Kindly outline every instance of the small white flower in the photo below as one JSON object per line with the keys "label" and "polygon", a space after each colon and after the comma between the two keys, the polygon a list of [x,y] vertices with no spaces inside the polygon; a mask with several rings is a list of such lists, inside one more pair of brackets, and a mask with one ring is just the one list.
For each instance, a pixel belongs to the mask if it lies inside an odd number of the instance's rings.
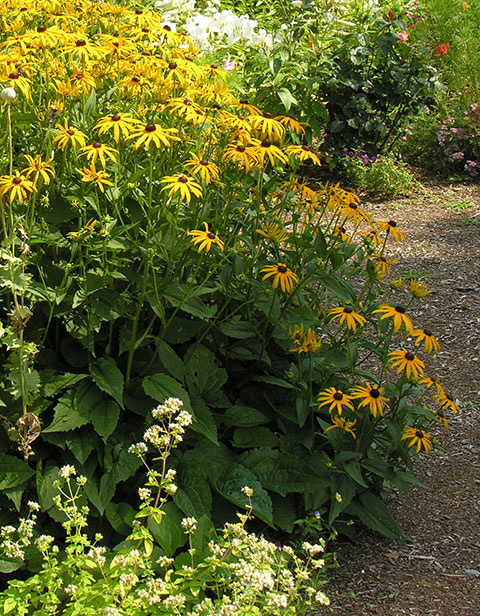
{"label": "small white flower", "polygon": [[10,87],[4,87],[0,92],[0,98],[6,102],[10,102],[16,98],[16,92],[14,88]]}
{"label": "small white flower", "polygon": [[76,474],[76,470],[74,466],[70,465],[64,465],[60,470],[60,475],[63,479],[67,479],[71,476]]}

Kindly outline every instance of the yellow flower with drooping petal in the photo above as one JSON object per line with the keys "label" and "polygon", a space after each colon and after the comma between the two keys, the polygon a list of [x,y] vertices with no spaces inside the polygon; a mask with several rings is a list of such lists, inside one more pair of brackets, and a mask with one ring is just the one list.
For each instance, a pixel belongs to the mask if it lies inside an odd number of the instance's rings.
{"label": "yellow flower with drooping petal", "polygon": [[422,447],[424,448],[427,453],[431,451],[433,447],[431,440],[431,435],[426,433],[424,430],[416,428],[410,427],[406,427],[402,436],[400,440],[411,440],[408,444],[408,448],[416,446],[416,449],[415,453],[419,453]]}
{"label": "yellow flower with drooping petal", "polygon": [[331,317],[331,321],[332,321],[338,318],[341,326],[345,321],[348,328],[354,331],[357,329],[357,325],[364,326],[366,322],[366,318],[361,315],[353,310],[349,305],[344,307],[339,307],[335,308],[328,313],[327,317]]}
{"label": "yellow flower with drooping petal", "polygon": [[356,440],[356,435],[353,429],[358,420],[349,421],[344,418],[337,415],[332,418],[333,425],[326,428],[324,432],[326,433],[331,430],[336,429],[340,429],[351,434]]}
{"label": "yellow flower with drooping petal", "polygon": [[404,324],[407,334],[411,335],[413,330],[413,325],[411,319],[406,315],[405,310],[402,306],[392,306],[385,304],[381,304],[378,309],[374,310],[372,314],[376,313],[381,314],[380,320],[391,318],[393,321],[393,333],[397,332]]}
{"label": "yellow flower with drooping petal", "polygon": [[437,352],[440,351],[440,345],[437,339],[433,335],[431,331],[427,329],[414,329],[410,334],[415,337],[415,345],[420,345],[423,341],[425,349],[427,353]]}
{"label": "yellow flower with drooping petal", "polygon": [[27,179],[27,176],[26,176],[17,172],[13,175],[5,175],[0,178],[0,195],[3,196],[9,193],[9,201],[11,204],[16,197],[21,204],[27,198],[28,194],[34,192],[35,188],[33,182]]}
{"label": "yellow flower with drooping petal", "polygon": [[192,196],[201,197],[203,193],[201,187],[193,178],[180,174],[173,175],[164,177],[160,182],[166,185],[162,189],[162,191],[169,191],[168,193],[170,197],[179,192],[181,198],[190,203]]}
{"label": "yellow flower with drooping petal", "polygon": [[271,265],[263,267],[260,271],[260,273],[265,273],[262,279],[263,280],[273,276],[273,281],[272,285],[275,290],[279,285],[283,293],[290,293],[297,282],[298,284],[298,279],[297,275],[284,264],[279,263],[276,265]]}
{"label": "yellow flower with drooping petal", "polygon": [[213,245],[217,245],[223,253],[224,249],[224,242],[214,233],[209,229],[208,223],[204,222],[203,224],[205,228],[205,231],[199,230],[193,230],[187,234],[193,236],[191,242],[196,246],[198,246],[198,253],[202,252],[204,250],[208,253]]}
{"label": "yellow flower with drooping petal", "polygon": [[318,408],[328,405],[330,405],[328,409],[331,414],[335,409],[339,416],[343,413],[344,407],[354,412],[354,407],[352,403],[353,397],[334,387],[330,387],[323,391],[317,396],[317,401],[321,403]]}
{"label": "yellow flower with drooping petal", "polygon": [[43,161],[41,155],[38,155],[34,157],[29,155],[24,155],[24,156],[29,164],[30,165],[21,171],[25,173],[27,180],[33,174],[33,183],[35,186],[40,175],[41,176],[45,185],[49,185],[51,180],[55,176],[55,172],[50,163],[54,160],[50,159]]}
{"label": "yellow flower with drooping petal", "polygon": [[102,193],[105,191],[105,186],[113,186],[113,183],[107,179],[110,175],[104,170],[96,170],[95,165],[91,164],[89,168],[84,167],[83,170],[77,169],[81,176],[83,182],[90,183],[95,183]]}
{"label": "yellow flower with drooping petal", "polygon": [[389,363],[391,363],[391,368],[397,368],[397,375],[405,371],[407,378],[414,377],[417,382],[419,380],[419,376],[423,376],[425,368],[425,364],[417,356],[403,348],[402,349],[389,353]]}
{"label": "yellow flower with drooping petal", "polygon": [[382,417],[384,413],[383,408],[384,404],[390,400],[381,394],[385,388],[381,388],[377,385],[372,385],[368,382],[363,386],[356,386],[350,390],[353,398],[361,401],[358,405],[359,408],[368,406],[369,410],[375,419],[377,417],[377,413]]}

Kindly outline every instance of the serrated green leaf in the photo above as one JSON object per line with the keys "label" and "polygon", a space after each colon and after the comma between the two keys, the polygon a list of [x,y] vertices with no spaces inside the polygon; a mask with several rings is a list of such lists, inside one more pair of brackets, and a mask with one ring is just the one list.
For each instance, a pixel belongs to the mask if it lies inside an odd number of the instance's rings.
{"label": "serrated green leaf", "polygon": [[90,365],[90,373],[93,380],[100,389],[110,395],[123,409],[123,394],[124,382],[123,375],[117,366],[115,360],[111,357],[100,358]]}
{"label": "serrated green leaf", "polygon": [[4,454],[0,454],[0,489],[5,491],[20,486],[30,479],[36,472],[31,468],[22,460],[14,456]]}
{"label": "serrated green leaf", "polygon": [[75,409],[70,395],[64,395],[59,401],[55,407],[54,412],[54,416],[51,424],[42,430],[42,433],[67,432],[75,429],[86,424],[89,420],[87,418],[80,415]]}
{"label": "serrated green leaf", "polygon": [[245,428],[240,427],[234,430],[232,445],[238,448],[244,448],[265,447],[272,448],[278,446],[278,437],[267,428],[263,427]]}
{"label": "serrated green leaf", "polygon": [[91,408],[90,413],[90,420],[96,432],[102,439],[105,442],[115,429],[117,425],[120,414],[120,407],[114,400],[102,398],[95,407]]}
{"label": "serrated green leaf", "polygon": [[240,405],[234,405],[226,410],[221,419],[223,424],[230,427],[249,427],[260,426],[258,425],[269,423],[270,419],[263,413],[254,408]]}
{"label": "serrated green leaf", "polygon": [[65,441],[68,447],[78,461],[83,465],[95,447],[95,438],[92,438],[92,434],[86,431],[77,431],[72,433]]}
{"label": "serrated green leaf", "polygon": [[184,516],[173,502],[167,502],[163,508],[164,515],[159,525],[155,520],[150,518],[150,530],[154,538],[160,546],[165,551],[168,556],[172,556],[179,547],[183,546],[186,542],[187,538],[182,529],[181,522]]}
{"label": "serrated green leaf", "polygon": [[165,341],[164,340],[156,342],[156,349],[163,367],[174,377],[178,380],[182,382],[184,381],[184,363],[170,345]]}
{"label": "serrated green leaf", "polygon": [[43,473],[38,468],[36,479],[38,503],[43,511],[48,511],[54,504],[53,499],[58,493],[58,489],[53,485],[59,478],[59,467],[54,466],[46,469]]}
{"label": "serrated green leaf", "polygon": [[229,337],[236,339],[246,339],[254,337],[258,335],[250,323],[247,321],[235,320],[233,319],[228,321],[220,323],[218,327],[219,331],[223,334]]}

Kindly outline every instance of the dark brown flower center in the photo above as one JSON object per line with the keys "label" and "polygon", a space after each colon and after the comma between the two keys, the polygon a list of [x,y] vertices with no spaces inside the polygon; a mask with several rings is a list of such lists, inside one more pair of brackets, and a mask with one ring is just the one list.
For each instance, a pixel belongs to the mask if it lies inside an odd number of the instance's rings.
{"label": "dark brown flower center", "polygon": [[18,72],[13,72],[8,75],[9,80],[10,79],[18,79],[20,75],[19,74]]}
{"label": "dark brown flower center", "polygon": [[214,233],[210,232],[208,233],[207,234],[207,238],[211,240],[213,240],[217,237],[216,236]]}
{"label": "dark brown flower center", "polygon": [[433,335],[431,331],[427,329],[424,329],[423,332],[425,335],[429,337]]}
{"label": "dark brown flower center", "polygon": [[394,227],[394,229],[397,225],[397,223],[395,221],[391,220],[388,223],[388,224],[390,227]]}
{"label": "dark brown flower center", "polygon": [[236,148],[237,151],[242,153],[245,152],[245,148],[246,149],[244,145],[238,145]]}
{"label": "dark brown flower center", "polygon": [[218,66],[214,64],[210,64],[212,65],[210,67],[215,70],[216,68],[217,70]]}
{"label": "dark brown flower center", "polygon": [[140,82],[140,79],[137,77],[132,77],[132,81],[136,83]]}
{"label": "dark brown flower center", "polygon": [[22,179],[19,177],[15,177],[12,181],[13,184],[18,185],[22,182]]}
{"label": "dark brown flower center", "polygon": [[145,27],[140,30],[144,33],[148,33],[149,31],[149,29]]}
{"label": "dark brown flower center", "polygon": [[410,352],[406,352],[405,355],[405,359],[408,361],[413,361],[415,359],[415,355]]}
{"label": "dark brown flower center", "polygon": [[102,144],[99,142],[94,142],[92,146],[94,148],[98,149],[102,147]]}
{"label": "dark brown flower center", "polygon": [[404,307],[400,306],[397,306],[394,308],[397,313],[401,314],[405,314],[405,310]]}
{"label": "dark brown flower center", "polygon": [[37,27],[37,31],[38,33],[42,33],[46,31],[46,29],[47,29],[45,25],[41,25]]}
{"label": "dark brown flower center", "polygon": [[424,437],[424,433],[422,431],[418,430],[415,432],[415,436],[419,439],[423,439]]}
{"label": "dark brown flower center", "polygon": [[118,122],[120,119],[120,115],[116,114],[115,114],[111,116],[111,121]]}
{"label": "dark brown flower center", "polygon": [[205,159],[202,159],[199,164],[203,166],[207,166],[209,165],[209,161]]}
{"label": "dark brown flower center", "polygon": [[343,311],[346,314],[351,314],[353,311],[354,310],[350,307],[348,306],[344,308]]}
{"label": "dark brown flower center", "polygon": [[333,396],[334,400],[339,401],[343,399],[343,393],[341,392],[336,392]]}
{"label": "dark brown flower center", "polygon": [[168,32],[171,32],[171,27],[167,25],[166,25],[162,27],[164,28],[163,29]]}
{"label": "dark brown flower center", "polygon": [[284,265],[278,265],[277,270],[280,273],[285,274],[287,271],[287,267]]}
{"label": "dark brown flower center", "polygon": [[66,131],[68,135],[73,136],[75,133],[76,132],[72,129],[69,129]]}
{"label": "dark brown flower center", "polygon": [[156,129],[155,125],[150,123],[146,125],[145,130],[147,132],[154,132]]}
{"label": "dark brown flower center", "polygon": [[272,145],[270,140],[266,139],[264,139],[261,143],[260,145],[265,148],[267,148],[271,146]]}
{"label": "dark brown flower center", "polygon": [[75,75],[75,79],[79,80],[83,79],[83,73],[78,73]]}
{"label": "dark brown flower center", "polygon": [[350,204],[349,205],[350,208],[355,210],[359,208],[358,207],[356,204],[352,203]]}
{"label": "dark brown flower center", "polygon": [[136,15],[140,15],[144,13],[143,12],[141,9],[136,9],[135,12]]}
{"label": "dark brown flower center", "polygon": [[188,181],[187,177],[183,176],[181,176],[178,178],[178,182],[185,184],[189,182]]}
{"label": "dark brown flower center", "polygon": [[86,45],[86,41],[82,39],[75,41],[76,48],[77,47],[82,47]]}
{"label": "dark brown flower center", "polygon": [[264,114],[263,112],[263,117],[267,119],[272,119],[272,117],[273,117],[271,113],[267,112],[265,112]]}
{"label": "dark brown flower center", "polygon": [[378,389],[374,388],[370,390],[370,396],[375,399],[379,397],[380,395],[380,393]]}
{"label": "dark brown flower center", "polygon": [[176,62],[171,62],[170,64],[169,62],[168,69],[172,70],[176,69],[178,65],[177,64]]}

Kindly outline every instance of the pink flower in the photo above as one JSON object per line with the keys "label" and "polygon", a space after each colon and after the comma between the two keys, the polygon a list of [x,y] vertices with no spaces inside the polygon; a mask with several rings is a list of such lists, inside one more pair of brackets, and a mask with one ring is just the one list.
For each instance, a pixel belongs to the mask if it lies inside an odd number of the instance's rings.
{"label": "pink flower", "polygon": [[230,54],[228,54],[223,63],[223,68],[228,71],[237,69],[237,62],[231,60]]}
{"label": "pink flower", "polygon": [[403,43],[407,42],[408,38],[409,38],[409,34],[405,30],[399,33],[398,34],[400,42]]}

